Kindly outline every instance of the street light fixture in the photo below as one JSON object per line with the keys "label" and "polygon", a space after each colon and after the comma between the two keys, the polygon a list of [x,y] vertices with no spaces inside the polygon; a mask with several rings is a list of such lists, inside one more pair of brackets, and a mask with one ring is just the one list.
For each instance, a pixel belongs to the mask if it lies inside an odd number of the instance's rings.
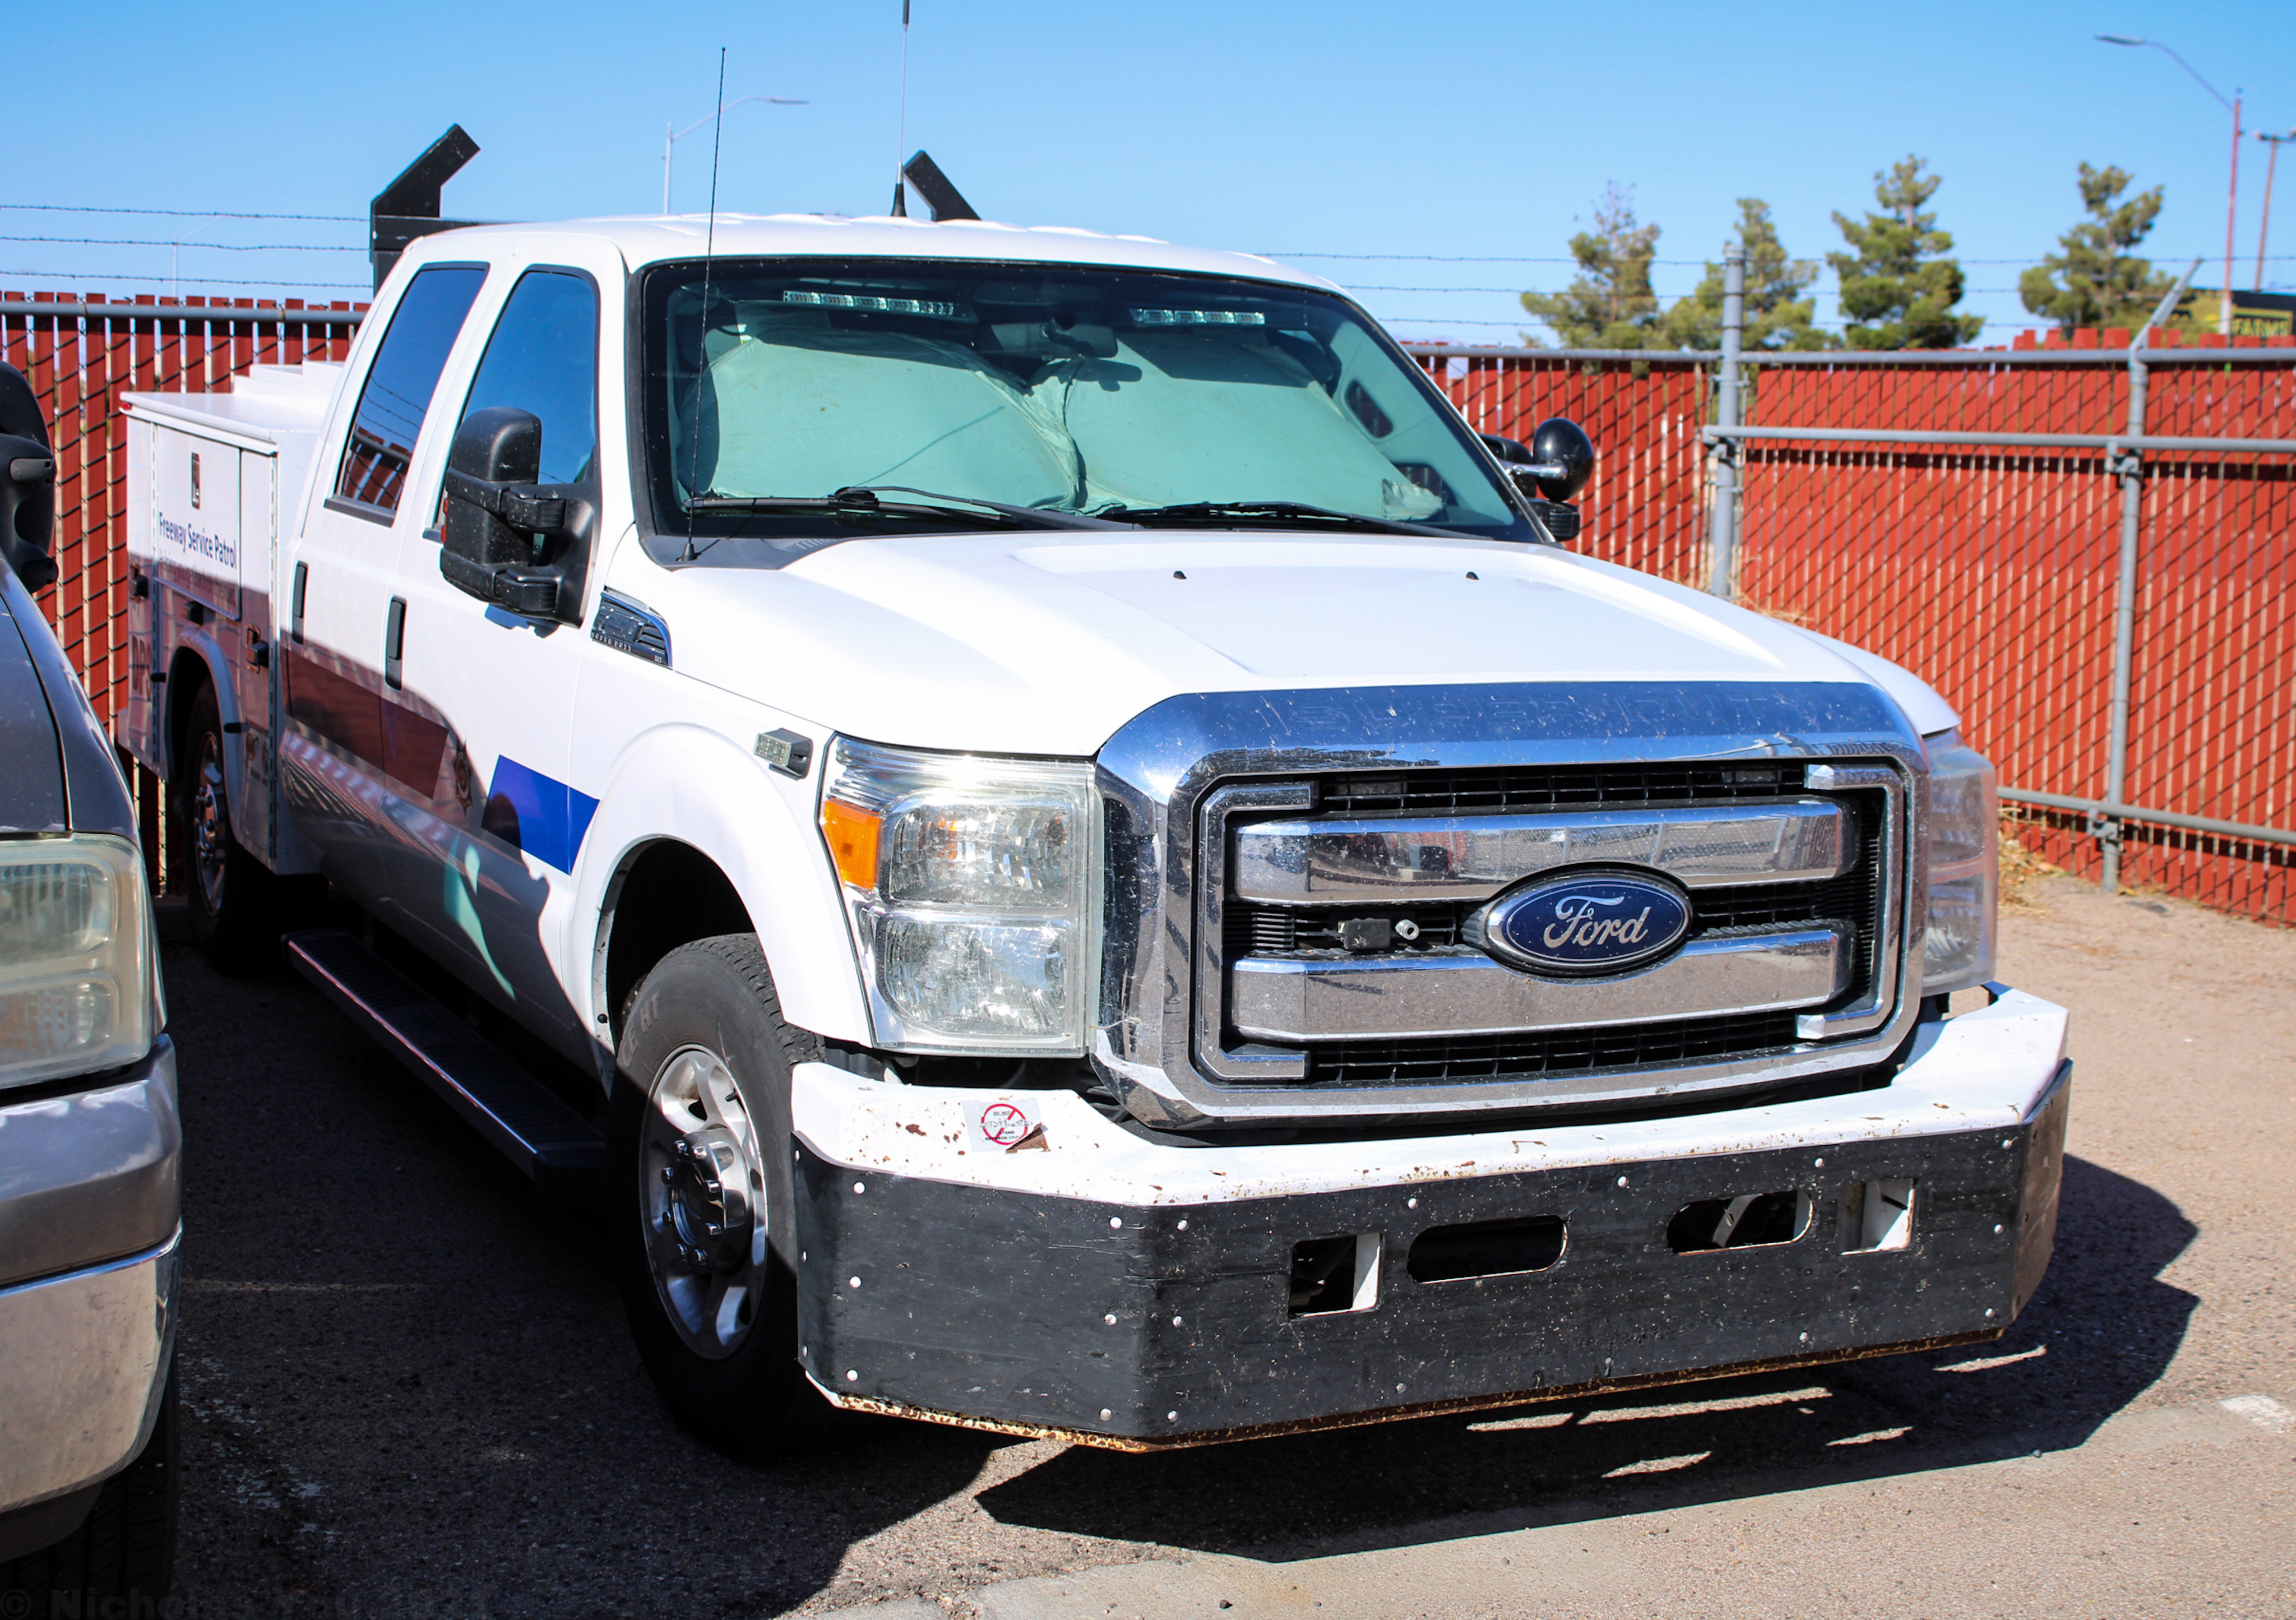
{"label": "street light fixture", "polygon": [[2270,149],[2259,234],[2255,287],[2259,292],[2264,285],[2264,271],[2270,207],[2279,145],[2296,140],[2296,128],[2286,134],[2258,132],[2256,139],[2269,143]]}
{"label": "street light fixture", "polygon": [[2230,335],[2233,326],[2233,272],[2234,217],[2241,122],[2241,99],[2238,94],[2229,102],[2173,49],[2160,42],[2134,37],[2099,34],[2095,37],[2099,41],[2120,46],[2146,47],[2163,51],[2233,115],[2230,183],[2228,186],[2224,282],[2220,300],[2218,328],[2220,334]]}
{"label": "street light fixture", "polygon": [[724,107],[679,131],[666,123],[666,135],[663,153],[663,184],[662,212],[666,217],[670,211],[673,155],[675,143],[720,118],[724,111],[748,102],[763,102],[771,104],[797,106],[809,104],[808,101],[767,95],[750,95],[726,102]]}

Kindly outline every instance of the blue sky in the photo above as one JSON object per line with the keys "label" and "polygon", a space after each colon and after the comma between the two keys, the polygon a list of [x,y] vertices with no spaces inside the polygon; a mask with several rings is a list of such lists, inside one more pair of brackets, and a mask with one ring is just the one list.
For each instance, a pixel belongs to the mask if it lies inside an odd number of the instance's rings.
{"label": "blue sky", "polygon": [[[1790,250],[1815,259],[1840,243],[1829,214],[1869,206],[1874,171],[1915,151],[1946,179],[1933,206],[1956,241],[1991,343],[2026,323],[2014,280],[2077,216],[2076,163],[2118,163],[2168,193],[2151,252],[2174,270],[2203,255],[2202,285],[2221,281],[2230,118],[2164,54],[2094,43],[2099,31],[2161,38],[2243,107],[2251,130],[2296,127],[2296,20],[2283,4],[2103,0],[2017,4],[1553,6],[1455,0],[1420,4],[913,0],[906,142],[928,148],[984,215],[1284,254],[1351,287],[1400,335],[1505,343],[1522,327],[1513,290],[1562,286],[1568,241],[1608,181],[1631,187],[1642,217],[1660,223],[1659,291],[1682,293],[1720,249],[1742,195],[1768,199]],[[711,110],[720,45],[729,49],[726,94],[806,97],[806,107],[740,106],[727,114],[718,203],[748,211],[883,212],[899,141],[900,3],[444,5],[25,8],[9,21],[10,88],[0,111],[13,159],[0,197],[0,287],[111,291],[222,291],[360,282],[366,200],[452,120],[463,123],[483,151],[446,193],[449,213],[495,219],[654,211],[660,205],[662,130]],[[2234,285],[2252,282],[2267,148],[2243,141]],[[2290,151],[2265,282],[2296,291],[2296,151]],[[709,130],[679,143],[676,207],[707,203]],[[215,218],[218,212],[358,216],[357,221]],[[188,210],[184,216],[36,210],[26,206]]]}

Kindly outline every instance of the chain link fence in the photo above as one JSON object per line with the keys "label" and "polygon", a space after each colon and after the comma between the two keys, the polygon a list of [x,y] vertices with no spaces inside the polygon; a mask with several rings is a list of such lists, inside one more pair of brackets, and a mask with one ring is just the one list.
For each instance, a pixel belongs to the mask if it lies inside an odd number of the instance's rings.
{"label": "chain link fence", "polygon": [[[1479,430],[1525,439],[1543,416],[1570,415],[1590,428],[1601,454],[1578,550],[1733,596],[1747,607],[1872,650],[1934,683],[1963,716],[1964,735],[1997,763],[2019,838],[2050,862],[2116,887],[2151,888],[2264,920],[2296,924],[2296,347],[2255,340],[2186,346],[2150,329],[2013,349],[1880,355],[1513,350],[1417,346],[1414,351]],[[1701,450],[1683,455],[1683,421],[1695,418]],[[1718,408],[1734,364],[1740,409]]]}
{"label": "chain link fence", "polygon": [[[2296,924],[2296,346],[2175,346],[2172,332],[2103,332],[2062,346],[1930,354],[1742,356],[1735,421],[1717,420],[1723,354],[1414,347],[1414,353],[1477,430],[1523,439],[1548,414],[1578,420],[1601,451],[1578,551],[1681,582],[1724,591],[1753,609],[1866,647],[1931,680],[1958,708],[1971,742],[1995,758],[2030,847],[2071,871],[2195,899],[2243,914]],[[125,552],[125,435],[117,397],[130,390],[213,391],[258,364],[343,359],[364,306],[251,300],[112,303],[0,292],[0,356],[29,377],[56,439],[59,581],[41,600],[107,722],[124,701],[135,642]]]}

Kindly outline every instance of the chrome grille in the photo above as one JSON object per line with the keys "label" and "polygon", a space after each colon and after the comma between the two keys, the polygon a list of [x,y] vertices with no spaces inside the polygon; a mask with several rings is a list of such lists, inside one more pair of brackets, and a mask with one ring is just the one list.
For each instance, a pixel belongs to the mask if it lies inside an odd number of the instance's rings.
{"label": "chrome grille", "polygon": [[1804,787],[1805,767],[1799,760],[1726,765],[1707,764],[1565,766],[1539,768],[1359,773],[1330,775],[1319,781],[1318,806],[1325,813],[1516,811],[1584,808],[1623,808],[1773,798],[1793,793]]}
{"label": "chrome grille", "polygon": [[1794,1014],[1775,1013],[1575,1030],[1420,1041],[1340,1043],[1314,1049],[1308,1055],[1305,1088],[1368,1087],[1552,1079],[1709,1061],[1790,1048],[1795,1041]]}
{"label": "chrome grille", "polygon": [[[1714,1096],[1873,1067],[1898,1047],[1916,1017],[1918,955],[1904,948],[1923,929],[1926,759],[1919,738],[1881,690],[1855,682],[1589,682],[1200,693],[1168,699],[1123,726],[1098,756],[1107,822],[1106,924],[1092,1059],[1133,1117],[1152,1126],[1440,1117]],[[1536,872],[1604,865],[1655,868],[1688,889],[1700,934],[1650,964],[1611,976],[1558,978],[1509,969],[1462,938],[1462,922]],[[1417,925],[1402,950],[1381,917]]]}
{"label": "chrome grille", "polygon": [[[1877,961],[1877,927],[1890,876],[1888,797],[1877,790],[1832,794],[1856,814],[1856,859],[1838,877],[1819,880],[1693,888],[1693,926],[1685,944],[1828,923],[1850,932],[1850,973],[1838,994],[1822,1005],[1789,1010],[1740,1011],[1579,1028],[1272,1043],[1263,1036],[1254,1045],[1263,1054],[1294,1050],[1300,1060],[1274,1082],[1305,1089],[1529,1081],[1766,1056],[1796,1048],[1798,1014],[1853,1006],[1872,994]],[[1800,761],[1750,765],[1594,766],[1330,775],[1316,781],[1310,822],[1366,815],[1545,814],[1660,807],[1685,813],[1714,804],[1748,807],[1797,799],[1808,781]],[[1226,895],[1221,909],[1223,1005],[1239,959],[1342,962],[1457,956],[1479,899],[1275,904]],[[1341,926],[1368,920],[1390,923],[1390,945],[1381,953],[1349,952]],[[1221,1045],[1242,1048],[1250,1040],[1223,1019]],[[1392,925],[1408,920],[1416,937],[1392,937]]]}

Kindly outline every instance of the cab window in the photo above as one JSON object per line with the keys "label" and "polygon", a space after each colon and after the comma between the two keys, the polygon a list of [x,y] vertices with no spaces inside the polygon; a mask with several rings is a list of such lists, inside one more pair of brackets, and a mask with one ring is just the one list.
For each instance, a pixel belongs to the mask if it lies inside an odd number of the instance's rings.
{"label": "cab window", "polygon": [[417,439],[443,367],[486,275],[485,266],[446,266],[419,271],[397,307],[361,389],[334,491],[337,497],[382,512],[396,511]]}
{"label": "cab window", "polygon": [[589,278],[573,272],[539,269],[527,272],[514,288],[492,333],[459,421],[482,408],[510,407],[532,413],[542,424],[539,482],[550,486],[587,483],[594,475],[597,437],[595,400],[598,297]]}

